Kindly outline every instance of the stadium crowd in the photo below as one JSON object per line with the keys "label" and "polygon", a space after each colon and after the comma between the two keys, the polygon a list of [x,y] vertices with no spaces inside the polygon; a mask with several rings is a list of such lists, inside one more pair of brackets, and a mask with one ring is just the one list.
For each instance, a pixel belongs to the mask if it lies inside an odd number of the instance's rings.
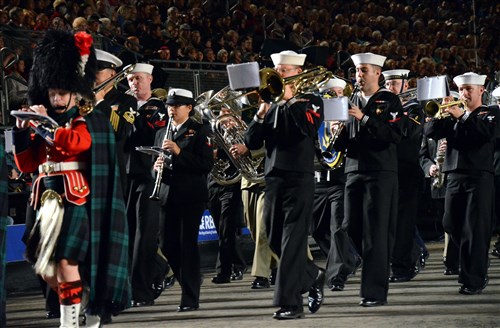
{"label": "stadium crowd", "polygon": [[466,1],[404,0],[371,2],[360,0],[345,2],[299,0],[284,2],[273,0],[212,1],[162,0],[158,1],[76,0],[1,0],[0,24],[3,35],[0,46],[4,43],[25,59],[29,68],[32,42],[25,41],[29,35],[31,41],[38,36],[37,32],[49,29],[86,30],[94,36],[97,47],[118,55],[126,63],[153,59],[205,62],[199,65],[174,63],[173,67],[225,69],[224,65],[211,63],[238,63],[258,60],[264,39],[279,39],[291,41],[298,50],[312,45],[329,48],[326,67],[343,76],[351,65],[349,54],[371,52],[387,56],[386,69],[407,68],[417,76],[456,75],[468,70],[487,75],[490,81],[494,81],[500,68],[498,58],[500,50],[498,39],[500,4],[483,0],[472,2]]}

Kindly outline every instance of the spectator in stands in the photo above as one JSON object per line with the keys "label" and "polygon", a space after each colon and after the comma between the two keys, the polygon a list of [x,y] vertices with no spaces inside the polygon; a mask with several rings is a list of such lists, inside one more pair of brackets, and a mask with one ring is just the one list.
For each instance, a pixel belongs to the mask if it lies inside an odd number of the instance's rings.
{"label": "spectator in stands", "polygon": [[86,31],[88,27],[88,21],[83,17],[78,17],[73,20],[72,27],[75,33],[81,31]]}
{"label": "spectator in stands", "polygon": [[35,21],[35,25],[33,29],[36,31],[43,31],[48,29],[49,25],[49,19],[45,13],[41,13],[37,15]]}
{"label": "spectator in stands", "polygon": [[[222,49],[218,51],[217,56],[217,61],[223,63],[228,63],[229,55],[228,51],[224,49]],[[225,67],[222,68],[225,69]]]}
{"label": "spectator in stands", "polygon": [[21,28],[24,18],[23,9],[19,7],[13,7],[13,8],[9,10],[9,20],[7,24],[7,26],[11,27],[12,28]]}
{"label": "spectator in stands", "polygon": [[20,58],[14,65],[14,69],[8,76],[7,83],[7,87],[9,103],[9,110],[16,110],[20,109],[24,105],[28,103],[26,99],[28,87],[27,86],[27,82],[24,75],[25,73],[25,60]]}
{"label": "spectator in stands", "polygon": [[0,9],[0,26],[6,25],[9,20],[8,15],[5,11],[5,10]]}

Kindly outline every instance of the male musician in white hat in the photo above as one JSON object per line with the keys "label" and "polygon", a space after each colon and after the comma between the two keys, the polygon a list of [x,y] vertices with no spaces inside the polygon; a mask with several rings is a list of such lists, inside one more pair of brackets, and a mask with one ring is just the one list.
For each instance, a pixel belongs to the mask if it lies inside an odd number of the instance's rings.
{"label": "male musician in white hat", "polygon": [[480,294],[487,284],[488,255],[492,229],[494,187],[493,170],[494,145],[498,120],[498,112],[482,105],[482,97],[486,75],[480,75],[470,72],[455,77],[453,80],[459,89],[460,99],[464,101],[464,110],[455,105],[442,109],[444,113],[448,113],[449,117],[442,119],[433,119],[424,126],[424,134],[428,137],[435,139],[447,138],[447,147],[442,171],[447,174],[447,186],[445,200],[445,212],[443,220],[444,229],[450,235],[451,239],[460,249],[460,264],[459,281],[462,285],[459,289],[459,293],[467,295]]}
{"label": "male musician in white hat", "polygon": [[[500,139],[500,135],[499,135],[496,142],[495,149],[494,157],[495,175],[495,204],[500,204]],[[495,209],[497,219],[496,222],[496,226],[494,230],[497,235],[497,240],[495,244],[491,253],[494,257],[500,258],[500,206],[496,206]],[[500,86],[499,86],[491,92],[492,100],[489,107],[498,109],[500,104]]]}
{"label": "male musician in white hat", "polygon": [[165,126],[166,120],[166,109],[164,104],[160,99],[152,96],[151,89],[153,66],[145,63],[137,63],[132,71],[126,75],[131,92],[137,100],[137,111],[134,120],[134,131],[128,139],[127,152],[127,172],[129,180],[127,194],[127,213],[131,238],[130,242],[132,257],[131,278],[133,297],[133,306],[145,306],[154,304],[154,300],[162,290],[161,284],[166,274],[166,267],[161,273],[151,269],[151,263],[155,263],[158,258],[158,251],[157,235],[159,228],[158,211],[158,202],[149,199],[154,187],[154,180],[151,174],[151,156],[134,150],[136,146],[153,146],[156,131]]}
{"label": "male musician in white hat", "polygon": [[[273,304],[281,308],[272,315],[276,319],[295,319],[304,317],[302,298],[302,293],[309,291],[308,306],[311,313],[317,312],[323,301],[324,270],[319,268],[307,258],[307,228],[311,219],[314,187],[314,160],[315,152],[314,141],[319,126],[323,119],[323,101],[319,96],[312,94],[295,94],[291,86],[286,84],[283,99],[277,104],[263,103],[249,126],[244,142],[250,150],[259,149],[265,145],[266,151],[265,174],[266,188],[264,206],[264,216],[271,247],[280,259],[277,275]],[[276,71],[285,79],[301,73],[306,55],[287,50],[271,55]]]}
{"label": "male musician in white hat", "polygon": [[[96,48],[97,68],[95,87],[102,89],[96,93],[96,103],[95,108],[102,111],[110,118],[110,122],[115,132],[118,154],[117,154],[120,167],[122,182],[122,186],[125,190],[127,185],[125,165],[126,165],[124,149],[127,138],[131,135],[135,118],[134,114],[137,110],[137,101],[133,96],[125,94],[114,87],[115,82],[112,78],[116,76],[118,67],[122,66],[122,62],[119,58],[108,52]],[[106,85],[102,84],[107,81],[110,82]]]}
{"label": "male musician in white hat", "polygon": [[196,311],[199,307],[199,301],[201,280],[200,267],[200,258],[198,246],[198,237],[200,221],[207,204],[208,196],[207,176],[213,165],[213,151],[209,138],[210,130],[208,126],[200,124],[190,117],[195,113],[193,107],[195,103],[192,92],[185,89],[171,88],[168,93],[166,102],[170,119],[167,127],[159,130],[156,135],[154,144],[169,151],[171,159],[171,164],[168,169],[163,158],[159,157],[155,163],[155,170],[159,171],[160,167],[163,167],[161,175],[156,177],[161,181],[160,195],[160,218],[162,222],[160,233],[161,247],[171,266],[176,278],[182,289],[180,304],[177,309],[178,312]]}
{"label": "male musician in white hat", "polygon": [[[396,226],[396,231],[391,262],[392,273],[390,277],[390,282],[402,282],[412,280],[420,271],[421,261],[425,261],[425,255],[420,255],[425,252],[416,241],[415,234],[419,195],[421,191],[419,187],[423,184],[424,177],[419,162],[419,155],[422,142],[422,127],[424,115],[421,107],[417,101],[409,98],[403,99],[399,97],[403,105],[404,115],[402,119],[402,141],[397,145],[398,159],[398,185],[399,189],[398,206],[398,216]],[[385,88],[398,96],[408,91],[408,78],[410,71],[406,69],[383,70]]]}
{"label": "male musician in white hat", "polygon": [[356,68],[356,85],[359,89],[351,98],[350,117],[334,146],[336,150],[346,151],[345,171],[347,175],[345,194],[345,221],[347,230],[363,260],[363,270],[361,280],[361,306],[369,307],[384,305],[387,301],[391,251],[397,210],[397,193],[398,187],[397,172],[398,166],[396,145],[401,141],[401,118],[404,113],[399,98],[384,88],[379,87],[379,80],[386,57],[371,53],[362,53],[351,56]]}

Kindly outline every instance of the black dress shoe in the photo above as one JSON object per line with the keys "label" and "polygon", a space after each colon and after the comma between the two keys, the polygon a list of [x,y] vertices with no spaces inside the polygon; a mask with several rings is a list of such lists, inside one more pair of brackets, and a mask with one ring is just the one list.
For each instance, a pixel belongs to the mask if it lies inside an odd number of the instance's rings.
{"label": "black dress shoe", "polygon": [[274,286],[276,281],[277,273],[277,269],[275,268],[274,270],[273,268],[269,277],[269,282],[271,286]]}
{"label": "black dress shoe", "polygon": [[415,267],[414,269],[406,271],[398,272],[393,273],[389,278],[389,281],[395,283],[402,282],[406,282],[412,280],[419,273],[420,269],[420,262],[418,262]]}
{"label": "black dress shoe", "polygon": [[153,284],[152,289],[153,287],[153,295],[154,299],[157,299],[162,293],[164,289],[164,284],[162,283],[160,284]]}
{"label": "black dress shoe", "polygon": [[60,311],[48,311],[46,314],[46,319],[53,319],[60,318]]}
{"label": "black dress shoe", "polygon": [[308,300],[308,307],[310,313],[316,313],[322,305],[324,299],[323,294],[325,279],[325,270],[320,268],[316,280],[312,286],[309,291]]}
{"label": "black dress shoe", "polygon": [[251,289],[261,289],[270,288],[270,284],[268,278],[262,277],[256,277],[252,283],[251,285]]}
{"label": "black dress shoe", "polygon": [[295,319],[299,319],[304,317],[304,313],[302,308],[301,306],[298,306],[294,307],[283,307],[281,308],[273,314],[273,318],[278,320]]}
{"label": "black dress shoe", "polygon": [[395,283],[402,282],[406,282],[411,280],[416,276],[414,275],[402,275],[394,274],[390,276],[389,281]]}
{"label": "black dress shoe", "polygon": [[230,277],[225,277],[219,274],[215,276],[214,276],[211,281],[215,284],[221,284],[230,283],[231,279]]}
{"label": "black dress shoe", "polygon": [[345,287],[346,286],[342,283],[334,283],[330,289],[332,291],[343,291]]}
{"label": "black dress shoe", "polygon": [[164,289],[169,289],[174,286],[176,280],[174,275],[165,278],[164,283]]}
{"label": "black dress shoe", "polygon": [[486,287],[488,283],[488,279],[485,279],[484,284],[480,287],[476,288],[463,285],[459,288],[459,293],[465,295],[477,295],[482,293],[482,292]]}
{"label": "black dress shoe", "polygon": [[496,248],[492,250],[491,255],[496,257],[499,258],[500,258],[500,249]]}
{"label": "black dress shoe", "polygon": [[386,304],[386,301],[384,300],[379,300],[371,298],[363,298],[361,302],[360,303],[361,306],[366,307],[372,307],[381,306]]}
{"label": "black dress shoe", "polygon": [[450,275],[457,275],[459,274],[459,270],[457,269],[446,267],[443,274],[447,276]]}
{"label": "black dress shoe", "polygon": [[132,307],[140,307],[151,306],[155,304],[154,300],[148,301],[136,301],[132,300]]}
{"label": "black dress shoe", "polygon": [[421,255],[420,256],[420,265],[423,269],[425,267],[427,259],[428,259],[429,255],[428,251],[422,251]]}
{"label": "black dress shoe", "polygon": [[196,306],[180,306],[177,308],[177,312],[186,312],[199,310],[197,309],[200,307]]}
{"label": "black dress shoe", "polygon": [[231,274],[231,275],[230,279],[233,280],[242,280],[243,278],[243,272],[239,270],[235,271]]}
{"label": "black dress shoe", "polygon": [[111,324],[112,322],[112,320],[111,313],[108,313],[106,312],[102,314],[100,318],[102,325],[107,324]]}

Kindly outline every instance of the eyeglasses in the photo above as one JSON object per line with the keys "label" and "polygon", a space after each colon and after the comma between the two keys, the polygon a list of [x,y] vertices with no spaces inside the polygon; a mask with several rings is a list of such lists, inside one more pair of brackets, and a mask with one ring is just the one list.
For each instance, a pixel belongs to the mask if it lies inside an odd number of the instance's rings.
{"label": "eyeglasses", "polygon": [[277,68],[275,69],[278,73],[283,74],[285,74],[290,71],[296,70],[298,69],[296,66],[295,68],[291,68],[287,69],[283,68]]}

